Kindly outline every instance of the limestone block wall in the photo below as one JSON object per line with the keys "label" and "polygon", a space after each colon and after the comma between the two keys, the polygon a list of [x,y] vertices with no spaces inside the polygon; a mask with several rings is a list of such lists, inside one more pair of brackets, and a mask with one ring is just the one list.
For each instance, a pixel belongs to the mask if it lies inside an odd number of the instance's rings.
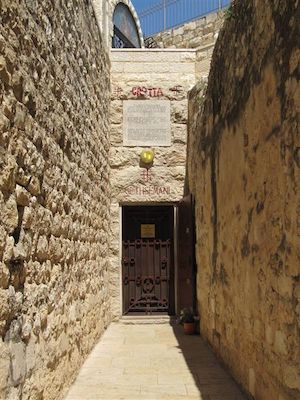
{"label": "limestone block wall", "polygon": [[[216,42],[214,42],[207,45],[201,46],[197,48],[196,57],[196,74],[197,80],[200,80],[207,79],[209,75],[211,64],[212,57],[214,49],[215,43]],[[217,40],[217,35],[216,38]]]}
{"label": "limestone block wall", "polygon": [[225,24],[215,48],[207,91],[204,98],[201,82],[191,93],[189,113],[190,123],[188,153],[188,173],[190,188],[196,197],[196,214],[197,236],[196,250],[198,270],[197,285],[199,307],[201,319],[201,332],[232,371],[235,377],[257,400],[295,400],[300,398],[300,296],[300,186],[300,147],[299,124],[300,98],[300,53],[298,49],[300,5],[297,1],[257,1],[237,2]]}
{"label": "limestone block wall", "polygon": [[155,40],[160,48],[194,48],[196,51],[196,75],[197,79],[207,77],[209,73],[211,59],[215,43],[219,32],[224,22],[224,10],[216,13],[211,13],[206,16],[180,26],[157,34],[153,36]]}
{"label": "limestone block wall", "polygon": [[[195,83],[195,50],[161,50],[157,49],[147,50],[111,50],[112,74],[111,132],[111,148],[110,155],[112,202],[111,213],[112,228],[111,237],[111,289],[113,301],[113,311],[116,316],[120,315],[120,274],[121,270],[120,257],[120,204],[175,202],[182,199],[185,175],[186,154],[187,120],[187,93]],[[166,147],[148,146],[123,146],[123,102],[127,100],[134,100],[138,102],[157,101],[163,100],[170,103],[170,107],[171,145]],[[139,166],[140,154],[144,148],[152,148],[155,152],[155,160],[147,178],[145,174],[146,169]]]}
{"label": "limestone block wall", "polygon": [[29,400],[59,399],[95,342],[110,320],[108,284],[108,273],[109,175],[108,155],[109,147],[109,121],[108,117],[110,96],[109,61],[105,52],[90,2],[82,0],[62,1],[27,1],[2,0],[0,9],[0,398]]}
{"label": "limestone block wall", "polygon": [[196,48],[214,43],[219,31],[223,24],[224,18],[224,11],[212,13],[193,21],[166,31],[158,33],[153,36],[160,48]]}

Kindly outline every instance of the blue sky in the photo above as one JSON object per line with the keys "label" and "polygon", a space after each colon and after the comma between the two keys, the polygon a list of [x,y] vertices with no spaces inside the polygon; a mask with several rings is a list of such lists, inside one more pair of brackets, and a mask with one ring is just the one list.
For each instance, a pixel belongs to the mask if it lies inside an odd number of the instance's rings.
{"label": "blue sky", "polygon": [[131,0],[137,12],[138,12],[153,5],[160,2],[158,1],[160,0]]}
{"label": "blue sky", "polygon": [[[136,10],[140,17],[143,33],[147,36],[160,31],[164,31],[165,21],[167,29],[185,22],[207,14],[210,12],[216,11],[220,5],[223,7],[227,6],[230,2],[230,0],[165,0],[167,6],[166,19],[164,18],[163,7],[164,0],[131,0]],[[140,16],[142,12],[157,5],[156,11],[150,15],[143,17]]]}

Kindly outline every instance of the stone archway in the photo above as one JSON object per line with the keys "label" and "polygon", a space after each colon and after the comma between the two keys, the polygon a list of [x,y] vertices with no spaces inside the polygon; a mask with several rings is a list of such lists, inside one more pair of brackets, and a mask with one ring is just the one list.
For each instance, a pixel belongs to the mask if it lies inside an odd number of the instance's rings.
{"label": "stone archway", "polygon": [[93,7],[98,24],[100,30],[105,41],[107,47],[110,48],[113,35],[113,14],[116,7],[119,3],[125,4],[128,8],[135,22],[137,29],[141,46],[141,48],[145,48],[144,43],[143,35],[139,18],[137,13],[131,1],[129,0],[92,0]]}
{"label": "stone archway", "polygon": [[112,3],[112,11],[110,17],[111,24],[110,31],[110,36],[112,39],[113,33],[113,22],[112,24],[113,18],[113,14],[116,7],[119,3],[123,3],[124,4],[128,7],[135,22],[137,29],[141,46],[141,48],[144,48],[144,44],[143,33],[141,27],[140,21],[137,13],[131,1],[129,0],[112,0],[111,5]]}

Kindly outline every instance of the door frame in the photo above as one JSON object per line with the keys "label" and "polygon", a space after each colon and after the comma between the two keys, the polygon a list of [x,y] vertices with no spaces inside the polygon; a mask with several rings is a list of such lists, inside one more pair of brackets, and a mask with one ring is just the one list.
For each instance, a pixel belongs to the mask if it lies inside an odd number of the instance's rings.
{"label": "door frame", "polygon": [[119,292],[120,304],[119,313],[120,311],[120,316],[124,316],[123,309],[123,296],[122,265],[122,230],[123,224],[122,211],[123,207],[130,206],[173,206],[173,242],[173,254],[174,280],[174,304],[175,314],[178,314],[178,261],[177,257],[178,237],[178,201],[168,202],[120,202],[119,205],[119,272],[119,286],[120,290]]}

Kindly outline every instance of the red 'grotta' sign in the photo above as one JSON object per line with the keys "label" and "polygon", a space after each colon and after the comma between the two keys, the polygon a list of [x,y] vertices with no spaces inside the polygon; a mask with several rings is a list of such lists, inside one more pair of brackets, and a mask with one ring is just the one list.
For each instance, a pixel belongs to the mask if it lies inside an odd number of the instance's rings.
{"label": "red 'grotta' sign", "polygon": [[137,97],[147,97],[145,96],[154,97],[158,97],[163,96],[163,93],[161,88],[155,88],[137,87],[133,87],[132,90],[132,94]]}

